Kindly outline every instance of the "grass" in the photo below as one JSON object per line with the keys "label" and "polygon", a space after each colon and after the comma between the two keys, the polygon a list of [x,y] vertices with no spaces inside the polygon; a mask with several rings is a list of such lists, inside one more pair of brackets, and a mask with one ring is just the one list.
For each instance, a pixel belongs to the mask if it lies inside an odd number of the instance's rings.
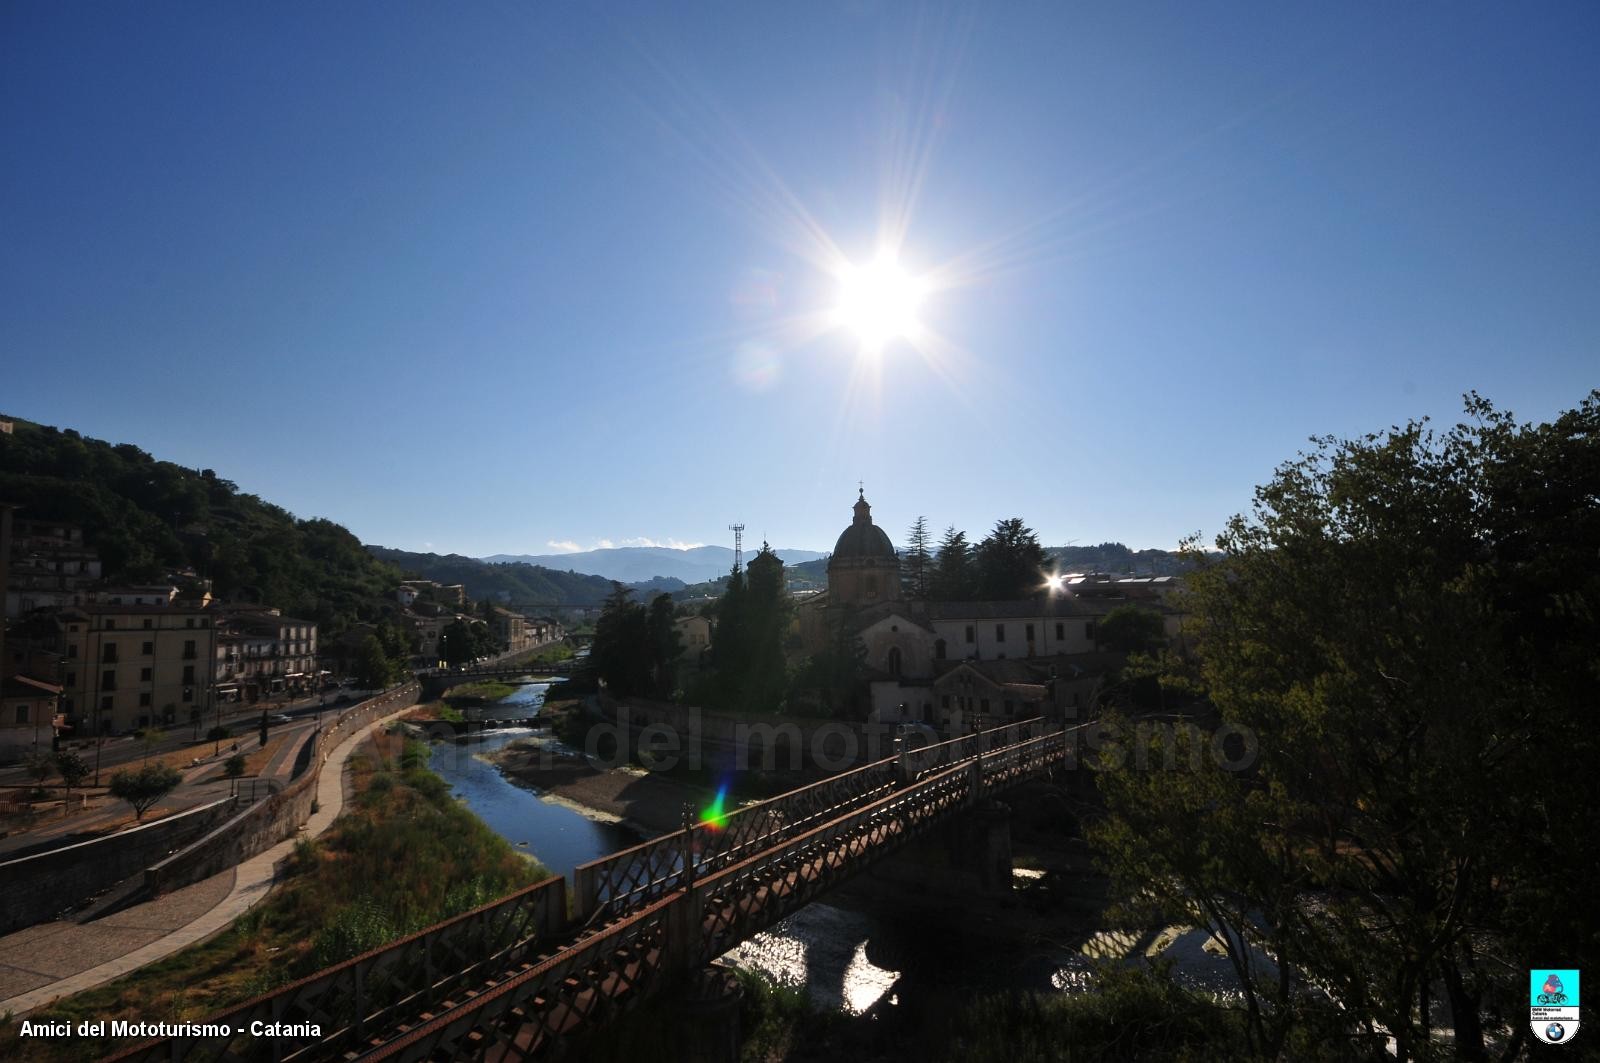
{"label": "grass", "polygon": [[[125,1018],[149,1021],[195,1020],[549,876],[546,870],[516,851],[452,797],[443,779],[426,769],[427,745],[380,733],[351,758],[357,797],[328,833],[318,840],[296,843],[287,881],[225,932],[121,979],[62,1001],[35,1014],[40,1021]],[[90,1060],[106,1054],[119,1046],[113,1038],[19,1039],[15,1023],[0,1029],[0,1060]]]}
{"label": "grass", "polygon": [[498,700],[516,692],[517,686],[499,681],[489,680],[479,682],[463,684],[452,688],[445,700],[452,702],[470,700],[492,701]]}

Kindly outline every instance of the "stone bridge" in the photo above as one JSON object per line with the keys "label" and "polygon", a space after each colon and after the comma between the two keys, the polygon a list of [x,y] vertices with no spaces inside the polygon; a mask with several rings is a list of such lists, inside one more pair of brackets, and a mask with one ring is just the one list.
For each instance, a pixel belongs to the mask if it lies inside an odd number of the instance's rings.
{"label": "stone bridge", "polygon": [[[915,749],[900,748],[890,757],[715,818],[685,824],[684,828],[576,868],[569,914],[566,879],[554,877],[202,1021],[231,1028],[230,1035],[179,1037],[146,1042],[122,1053],[117,1060],[521,1060],[551,1055],[565,1042],[665,988],[705,983],[709,964],[730,949],[920,836],[984,806],[1017,785],[1075,765],[1080,726],[1052,729],[1036,719]],[[316,1024],[320,1037],[253,1039],[248,1032],[253,1022]]]}
{"label": "stone bridge", "polygon": [[568,676],[573,672],[574,662],[567,660],[550,664],[541,663],[505,664],[490,664],[462,669],[436,669],[417,672],[415,678],[421,684],[424,700],[436,699],[455,686],[467,683],[490,681],[508,682],[526,679],[531,676]]}

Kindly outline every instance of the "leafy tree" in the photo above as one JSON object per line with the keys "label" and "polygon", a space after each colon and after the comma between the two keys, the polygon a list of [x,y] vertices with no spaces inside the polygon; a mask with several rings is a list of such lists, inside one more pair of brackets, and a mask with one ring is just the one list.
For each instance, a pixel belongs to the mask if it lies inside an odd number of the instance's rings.
{"label": "leafy tree", "polygon": [[632,600],[632,590],[614,581],[612,594],[607,598],[597,622],[591,652],[591,660],[596,673],[616,697],[625,697],[649,694],[653,687],[653,657],[649,615],[645,608]]}
{"label": "leafy tree", "polygon": [[955,601],[970,600],[977,590],[977,580],[970,549],[964,533],[950,525],[942,536],[929,582],[929,596],[936,601]]}
{"label": "leafy tree", "polygon": [[912,598],[921,599],[927,597],[932,566],[932,558],[930,553],[931,535],[928,529],[926,517],[919,516],[908,531],[906,550],[903,569],[905,573],[906,589]]}
{"label": "leafy tree", "polygon": [[26,759],[26,771],[35,781],[37,790],[42,793],[45,783],[57,770],[55,759],[51,753],[45,752],[36,752],[29,755]]}
{"label": "leafy tree", "polygon": [[[1317,439],[1317,450],[1283,466],[1217,540],[1224,557],[1189,576],[1188,611],[1197,628],[1201,679],[1218,710],[1259,737],[1259,756],[1248,773],[1230,775],[1205,764],[1199,772],[1138,772],[1126,764],[1101,776],[1109,811],[1094,841],[1123,890],[1155,919],[1182,917],[1216,926],[1251,998],[1256,1054],[1270,1057],[1300,1031],[1342,1040],[1352,1054],[1380,1055],[1389,1036],[1396,1058],[1488,1058],[1492,1040],[1504,1058],[1518,1054],[1528,1033],[1521,1017],[1527,962],[1555,954],[1592,967],[1600,925],[1586,898],[1600,843],[1586,818],[1600,800],[1592,700],[1600,666],[1600,569],[1592,561],[1600,533],[1600,391],[1550,424],[1523,425],[1471,395],[1467,422],[1440,434],[1417,422],[1353,440]],[[1429,1014],[1441,986],[1454,1040],[1440,1044]],[[1124,733],[1124,743],[1160,756],[1160,743]],[[1273,969],[1252,959],[1252,942],[1275,958]]]}
{"label": "leafy tree", "polygon": [[224,775],[232,782],[231,792],[236,789],[236,782],[243,775],[246,764],[245,756],[239,754],[233,754],[224,764]]}
{"label": "leafy tree", "polygon": [[138,737],[143,751],[142,764],[147,764],[150,753],[165,737],[165,731],[154,725],[145,727],[141,730]]}
{"label": "leafy tree", "polygon": [[1137,653],[1152,653],[1164,646],[1166,640],[1163,617],[1156,611],[1129,604],[1115,607],[1096,625],[1096,640],[1113,651],[1126,654]]}
{"label": "leafy tree", "polygon": [[61,750],[54,754],[55,769],[63,781],[64,789],[64,807],[70,809],[70,795],[73,788],[81,784],[89,775],[91,771],[90,766],[73,750]]}
{"label": "leafy tree", "polygon": [[377,635],[369,634],[361,643],[357,651],[354,667],[355,677],[364,689],[375,689],[388,686],[391,676],[392,664]]}
{"label": "leafy tree", "polygon": [[1045,555],[1036,535],[1019,517],[998,521],[990,535],[980,542],[975,550],[978,590],[980,598],[996,600],[1011,600],[1025,598],[1038,593],[1042,582]]}
{"label": "leafy tree", "polygon": [[676,615],[674,603],[670,595],[661,593],[651,600],[647,623],[649,638],[650,663],[653,696],[660,699],[670,698],[675,684],[676,662],[682,651],[681,639],[675,624]]}
{"label": "leafy tree", "polygon": [[129,803],[135,812],[136,820],[141,820],[144,813],[174,789],[181,781],[181,774],[174,768],[159,763],[145,765],[136,771],[124,770],[113,773],[108,787],[111,794]]}
{"label": "leafy tree", "polygon": [[833,717],[851,716],[857,693],[862,689],[867,673],[867,652],[865,646],[856,634],[857,624],[853,608],[831,621],[828,630],[828,641],[821,651],[811,656],[796,673],[792,681],[791,701],[812,703],[825,715]]}

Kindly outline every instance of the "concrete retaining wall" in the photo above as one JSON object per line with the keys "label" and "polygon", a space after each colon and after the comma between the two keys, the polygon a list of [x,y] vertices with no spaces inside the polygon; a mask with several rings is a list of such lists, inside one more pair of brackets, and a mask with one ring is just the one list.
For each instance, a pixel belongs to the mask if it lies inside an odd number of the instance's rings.
{"label": "concrete retaining wall", "polygon": [[391,689],[340,714],[333,724],[316,737],[307,757],[308,769],[303,771],[282,791],[251,806],[171,856],[145,868],[146,892],[157,895],[204,879],[252,857],[293,836],[308,819],[317,794],[321,766],[330,754],[345,738],[372,721],[416,703],[419,688],[413,683]]}
{"label": "concrete retaining wall", "polygon": [[46,920],[106,890],[212,830],[234,811],[233,799],[225,797],[217,801],[165,817],[148,824],[103,837],[0,863],[0,897],[6,898],[0,909],[0,935]]}

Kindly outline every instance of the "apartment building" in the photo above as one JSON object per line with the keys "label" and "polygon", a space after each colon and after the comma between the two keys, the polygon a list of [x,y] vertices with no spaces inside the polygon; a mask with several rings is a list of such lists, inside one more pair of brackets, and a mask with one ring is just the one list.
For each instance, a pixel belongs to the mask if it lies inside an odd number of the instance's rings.
{"label": "apartment building", "polygon": [[211,609],[178,605],[118,605],[91,603],[62,610],[57,616],[63,653],[61,710],[77,735],[111,734],[142,726],[186,723],[209,706],[217,634]]}

